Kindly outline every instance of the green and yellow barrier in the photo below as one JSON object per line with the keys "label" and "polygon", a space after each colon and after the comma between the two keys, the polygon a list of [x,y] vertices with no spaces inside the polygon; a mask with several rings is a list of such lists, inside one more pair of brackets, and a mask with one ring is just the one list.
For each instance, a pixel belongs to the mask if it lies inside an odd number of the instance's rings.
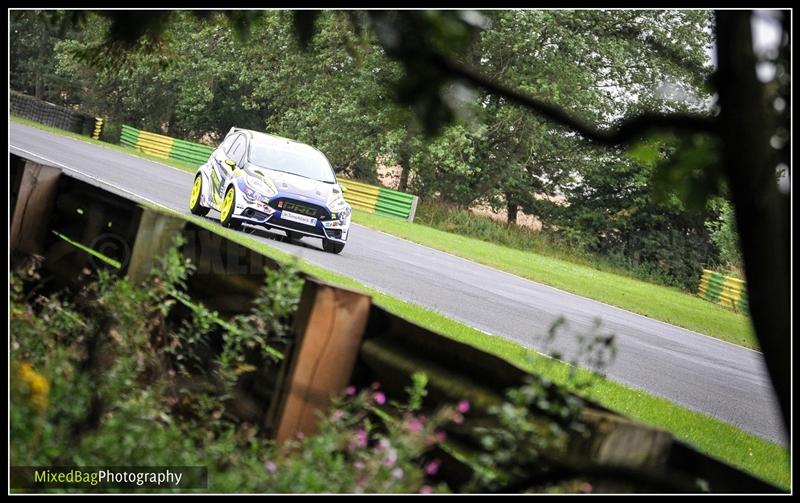
{"label": "green and yellow barrier", "polygon": [[700,281],[698,291],[698,295],[707,300],[738,311],[747,311],[748,307],[748,303],[745,282],[737,278],[724,275],[714,271],[704,269]]}
{"label": "green and yellow barrier", "polygon": [[404,218],[413,223],[418,200],[418,196],[386,188],[344,179],[338,179],[339,183],[346,189],[345,198],[353,207],[367,212]]}
{"label": "green and yellow barrier", "polygon": [[96,116],[95,121],[95,126],[92,134],[92,138],[96,140],[99,140],[100,136],[101,135],[104,123],[104,119]]}
{"label": "green and yellow barrier", "polygon": [[198,165],[202,164],[207,161],[214,149],[209,146],[177,139],[167,136],[139,130],[123,124],[120,139],[121,144],[133,147],[151,155],[162,158],[168,158]]}

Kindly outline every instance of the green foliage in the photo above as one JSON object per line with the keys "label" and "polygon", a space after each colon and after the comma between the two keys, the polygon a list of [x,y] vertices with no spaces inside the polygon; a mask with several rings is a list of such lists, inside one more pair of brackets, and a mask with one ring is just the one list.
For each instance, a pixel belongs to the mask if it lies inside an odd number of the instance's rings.
{"label": "green foliage", "polygon": [[[558,360],[569,361],[570,367],[566,384],[559,385],[544,377],[530,375],[523,385],[506,391],[507,401],[489,408],[490,423],[476,428],[474,433],[483,449],[472,463],[474,472],[467,490],[481,492],[506,492],[510,486],[524,492],[543,490],[554,481],[547,474],[569,464],[569,447],[587,439],[590,433],[581,415],[588,403],[582,398],[596,384],[601,381],[603,373],[617,355],[613,335],[599,333],[600,323],[597,319],[590,333],[574,332],[578,347],[572,355],[565,355],[554,349],[559,332],[566,326],[566,320],[560,318],[552,323],[543,341],[543,351],[552,358],[540,364],[546,367],[556,366]],[[578,371],[579,366],[588,365],[592,372]],[[576,471],[575,478],[581,478]]]}
{"label": "green foliage", "polygon": [[664,283],[680,287],[688,291],[695,291],[703,264],[714,260],[714,251],[704,224],[705,212],[689,211],[676,194],[653,191],[653,179],[659,177],[655,167],[650,167],[628,160],[612,158],[583,170],[579,181],[564,191],[565,204],[540,205],[546,222],[558,228],[559,234],[567,237],[575,247],[587,253],[608,257],[613,262],[632,270],[642,270],[645,274],[663,278]]}
{"label": "green foliage", "polygon": [[[413,375],[407,403],[388,402],[377,384],[358,393],[349,388],[346,396],[334,397],[315,436],[294,438],[280,447],[265,439],[256,424],[238,417],[229,406],[238,398],[235,391],[241,377],[257,369],[254,364],[283,357],[268,344],[288,338],[291,319],[296,310],[303,281],[294,265],[267,272],[264,287],[252,304],[250,313],[225,319],[186,296],[185,285],[195,268],[179,253],[180,238],[140,286],[102,271],[68,303],[61,294],[40,295],[36,262],[11,277],[11,460],[14,465],[80,465],[208,466],[210,492],[446,492],[448,487],[427,482],[439,462],[425,457],[443,437],[440,427],[460,416],[453,406],[442,407],[428,417],[420,412],[428,380],[422,372]],[[221,334],[221,349],[210,349]]]}
{"label": "green foliage", "polygon": [[426,378],[420,375],[415,378],[408,404],[392,403],[385,405],[385,397],[376,383],[358,393],[351,387],[347,390],[348,396],[338,397],[332,401],[329,413],[320,421],[318,433],[312,436],[293,439],[268,454],[266,483],[271,492],[288,493],[392,493],[449,492],[443,483],[433,487],[427,484],[427,474],[433,475],[440,461],[427,458],[426,453],[443,438],[439,428],[457,418],[458,412],[451,406],[442,407],[429,417],[419,413],[420,397],[425,391]]}
{"label": "green foliage", "polygon": [[718,216],[705,222],[706,227],[708,230],[714,243],[719,251],[720,264],[729,271],[737,274],[742,277],[743,264],[738,232],[737,231],[734,210],[732,204],[724,199],[719,198],[712,201],[711,205],[717,212]]}
{"label": "green foliage", "polygon": [[[259,454],[267,445],[255,435],[257,427],[234,416],[229,409],[241,362],[255,354],[259,362],[283,356],[268,345],[273,336],[286,338],[287,327],[298,301],[302,280],[292,268],[268,272],[265,287],[256,298],[251,314],[226,319],[187,298],[184,287],[194,268],[175,248],[165,255],[146,281],[138,286],[103,271],[68,301],[63,294],[39,295],[36,267],[12,275],[11,322],[11,370],[12,374],[11,419],[11,458],[14,465],[209,465],[211,489],[236,492],[248,486],[254,465],[264,470]],[[212,335],[218,335],[224,331],[219,355],[207,347]],[[188,313],[180,324],[179,306]],[[269,288],[283,288],[279,295]]]}
{"label": "green foliage", "polygon": [[9,76],[11,88],[57,104],[66,104],[63,95],[66,90],[74,90],[78,85],[74,80],[57,75],[54,54],[54,48],[58,41],[64,38],[75,36],[78,27],[74,23],[74,12],[47,10],[15,10],[9,12]]}
{"label": "green foliage", "polygon": [[547,471],[552,468],[552,459],[564,456],[571,438],[585,437],[589,434],[581,419],[581,413],[586,404],[582,399],[564,392],[548,380],[531,378],[525,385],[508,391],[506,401],[500,405],[491,407],[489,412],[496,422],[496,426],[475,428],[483,451],[479,456],[473,479],[468,487],[470,491],[491,492],[499,491],[517,481],[542,476],[542,481],[531,486],[547,483]]}
{"label": "green foliage", "polygon": [[[488,217],[475,215],[467,210],[436,202],[423,201],[419,204],[415,221],[440,230],[475,238],[507,247],[539,254],[617,274],[640,279],[660,285],[677,286],[694,293],[694,285],[698,278],[703,249],[693,251],[690,257],[679,257],[685,249],[659,250],[659,232],[666,245],[672,246],[669,241],[670,229],[651,231],[651,236],[641,236],[642,242],[623,243],[606,241],[606,236],[601,234],[610,224],[602,215],[598,207],[582,208],[578,205],[568,208],[540,203],[543,212],[549,212],[549,222],[563,222],[557,230],[545,229],[537,231],[522,227],[500,223]],[[635,226],[634,218],[643,219],[648,215],[629,213],[617,205],[615,222],[631,223],[621,229],[630,235],[624,238],[637,239],[639,230],[644,228]],[[685,284],[668,268],[669,262],[658,262],[662,256],[675,258],[674,267],[684,267]],[[662,255],[646,255],[634,248],[644,243],[651,245],[650,252]],[[649,201],[649,194],[642,188],[642,201]],[[658,209],[650,209],[663,222],[666,218],[657,214]],[[618,205],[629,204],[624,200],[616,200]],[[697,217],[695,225],[701,226],[703,221]],[[692,271],[698,271],[696,276],[692,278]],[[609,172],[609,180],[615,176]],[[710,246],[705,241],[702,246]]]}
{"label": "green foliage", "polygon": [[715,138],[704,135],[693,135],[682,138],[673,145],[666,146],[667,152],[663,161],[658,163],[653,178],[653,194],[662,202],[668,200],[672,194],[677,195],[690,211],[700,212],[705,209],[709,198],[720,195],[722,188],[722,165],[719,155],[719,145]]}

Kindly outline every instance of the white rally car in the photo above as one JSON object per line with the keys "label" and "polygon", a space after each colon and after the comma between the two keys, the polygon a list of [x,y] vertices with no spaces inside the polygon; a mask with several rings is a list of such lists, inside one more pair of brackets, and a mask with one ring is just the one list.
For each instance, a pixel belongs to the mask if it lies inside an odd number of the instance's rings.
{"label": "white rally car", "polygon": [[312,147],[295,141],[245,129],[232,128],[207,162],[199,167],[194,180],[190,200],[190,209],[193,214],[204,215],[211,209],[219,211],[221,225],[237,229],[244,223],[283,230],[291,240],[306,236],[321,238],[324,251],[339,253],[344,249],[349,231],[352,209],[343,196],[343,189],[337,182],[334,171],[324,154]]}

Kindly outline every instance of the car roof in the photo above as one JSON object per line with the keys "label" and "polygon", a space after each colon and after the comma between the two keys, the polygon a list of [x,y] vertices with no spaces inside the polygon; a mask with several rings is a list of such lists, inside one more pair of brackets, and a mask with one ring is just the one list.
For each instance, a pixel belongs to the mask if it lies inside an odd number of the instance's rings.
{"label": "car roof", "polygon": [[297,141],[282,137],[252,130],[232,127],[228,134],[229,135],[235,132],[240,132],[244,133],[252,139],[257,141],[260,143],[264,143],[292,150],[301,151],[314,151],[323,154],[320,150],[311,146]]}

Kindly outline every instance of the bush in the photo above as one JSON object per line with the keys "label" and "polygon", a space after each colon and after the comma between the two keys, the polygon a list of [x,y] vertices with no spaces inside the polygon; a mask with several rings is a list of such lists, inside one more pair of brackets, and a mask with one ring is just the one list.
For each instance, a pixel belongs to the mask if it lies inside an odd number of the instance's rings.
{"label": "bush", "polygon": [[[102,272],[68,301],[65,294],[37,295],[38,279],[35,269],[13,273],[11,283],[11,352],[10,461],[14,466],[208,466],[210,492],[411,492],[446,491],[446,486],[427,486],[426,477],[435,472],[436,460],[425,461],[425,454],[438,440],[438,427],[453,417],[455,408],[443,408],[428,419],[418,414],[427,379],[416,375],[408,404],[388,403],[377,385],[333,399],[329,414],[321,420],[319,435],[291,440],[280,448],[264,437],[258,425],[231,412],[237,385],[255,370],[283,357],[272,344],[290,335],[289,328],[302,289],[302,280],[293,267],[266,272],[266,280],[249,313],[222,320],[217,313],[193,302],[185,293],[185,284],[194,267],[173,249],[141,286]],[[220,351],[211,351],[215,337],[224,334]],[[176,315],[179,306],[189,314],[182,321]]]}
{"label": "bush", "polygon": [[[557,230],[547,229],[539,231],[499,222],[488,217],[475,215],[466,209],[433,200],[421,200],[416,213],[415,222],[444,231],[471,237],[503,246],[552,257],[605,271],[662,285],[678,287],[694,293],[701,271],[700,258],[687,246],[676,249],[669,243],[682,242],[667,235],[667,244],[659,245],[657,239],[665,237],[659,234],[639,236],[639,241],[623,244],[605,243],[605,247],[590,243],[585,230],[575,227],[562,227]],[[663,257],[658,253],[669,255]]]}
{"label": "bush", "polygon": [[718,200],[713,205],[718,212],[718,217],[708,221],[705,224],[711,236],[712,241],[719,251],[719,255],[722,268],[741,277],[742,265],[743,261],[739,241],[739,237],[736,225],[733,206],[727,200]]}

